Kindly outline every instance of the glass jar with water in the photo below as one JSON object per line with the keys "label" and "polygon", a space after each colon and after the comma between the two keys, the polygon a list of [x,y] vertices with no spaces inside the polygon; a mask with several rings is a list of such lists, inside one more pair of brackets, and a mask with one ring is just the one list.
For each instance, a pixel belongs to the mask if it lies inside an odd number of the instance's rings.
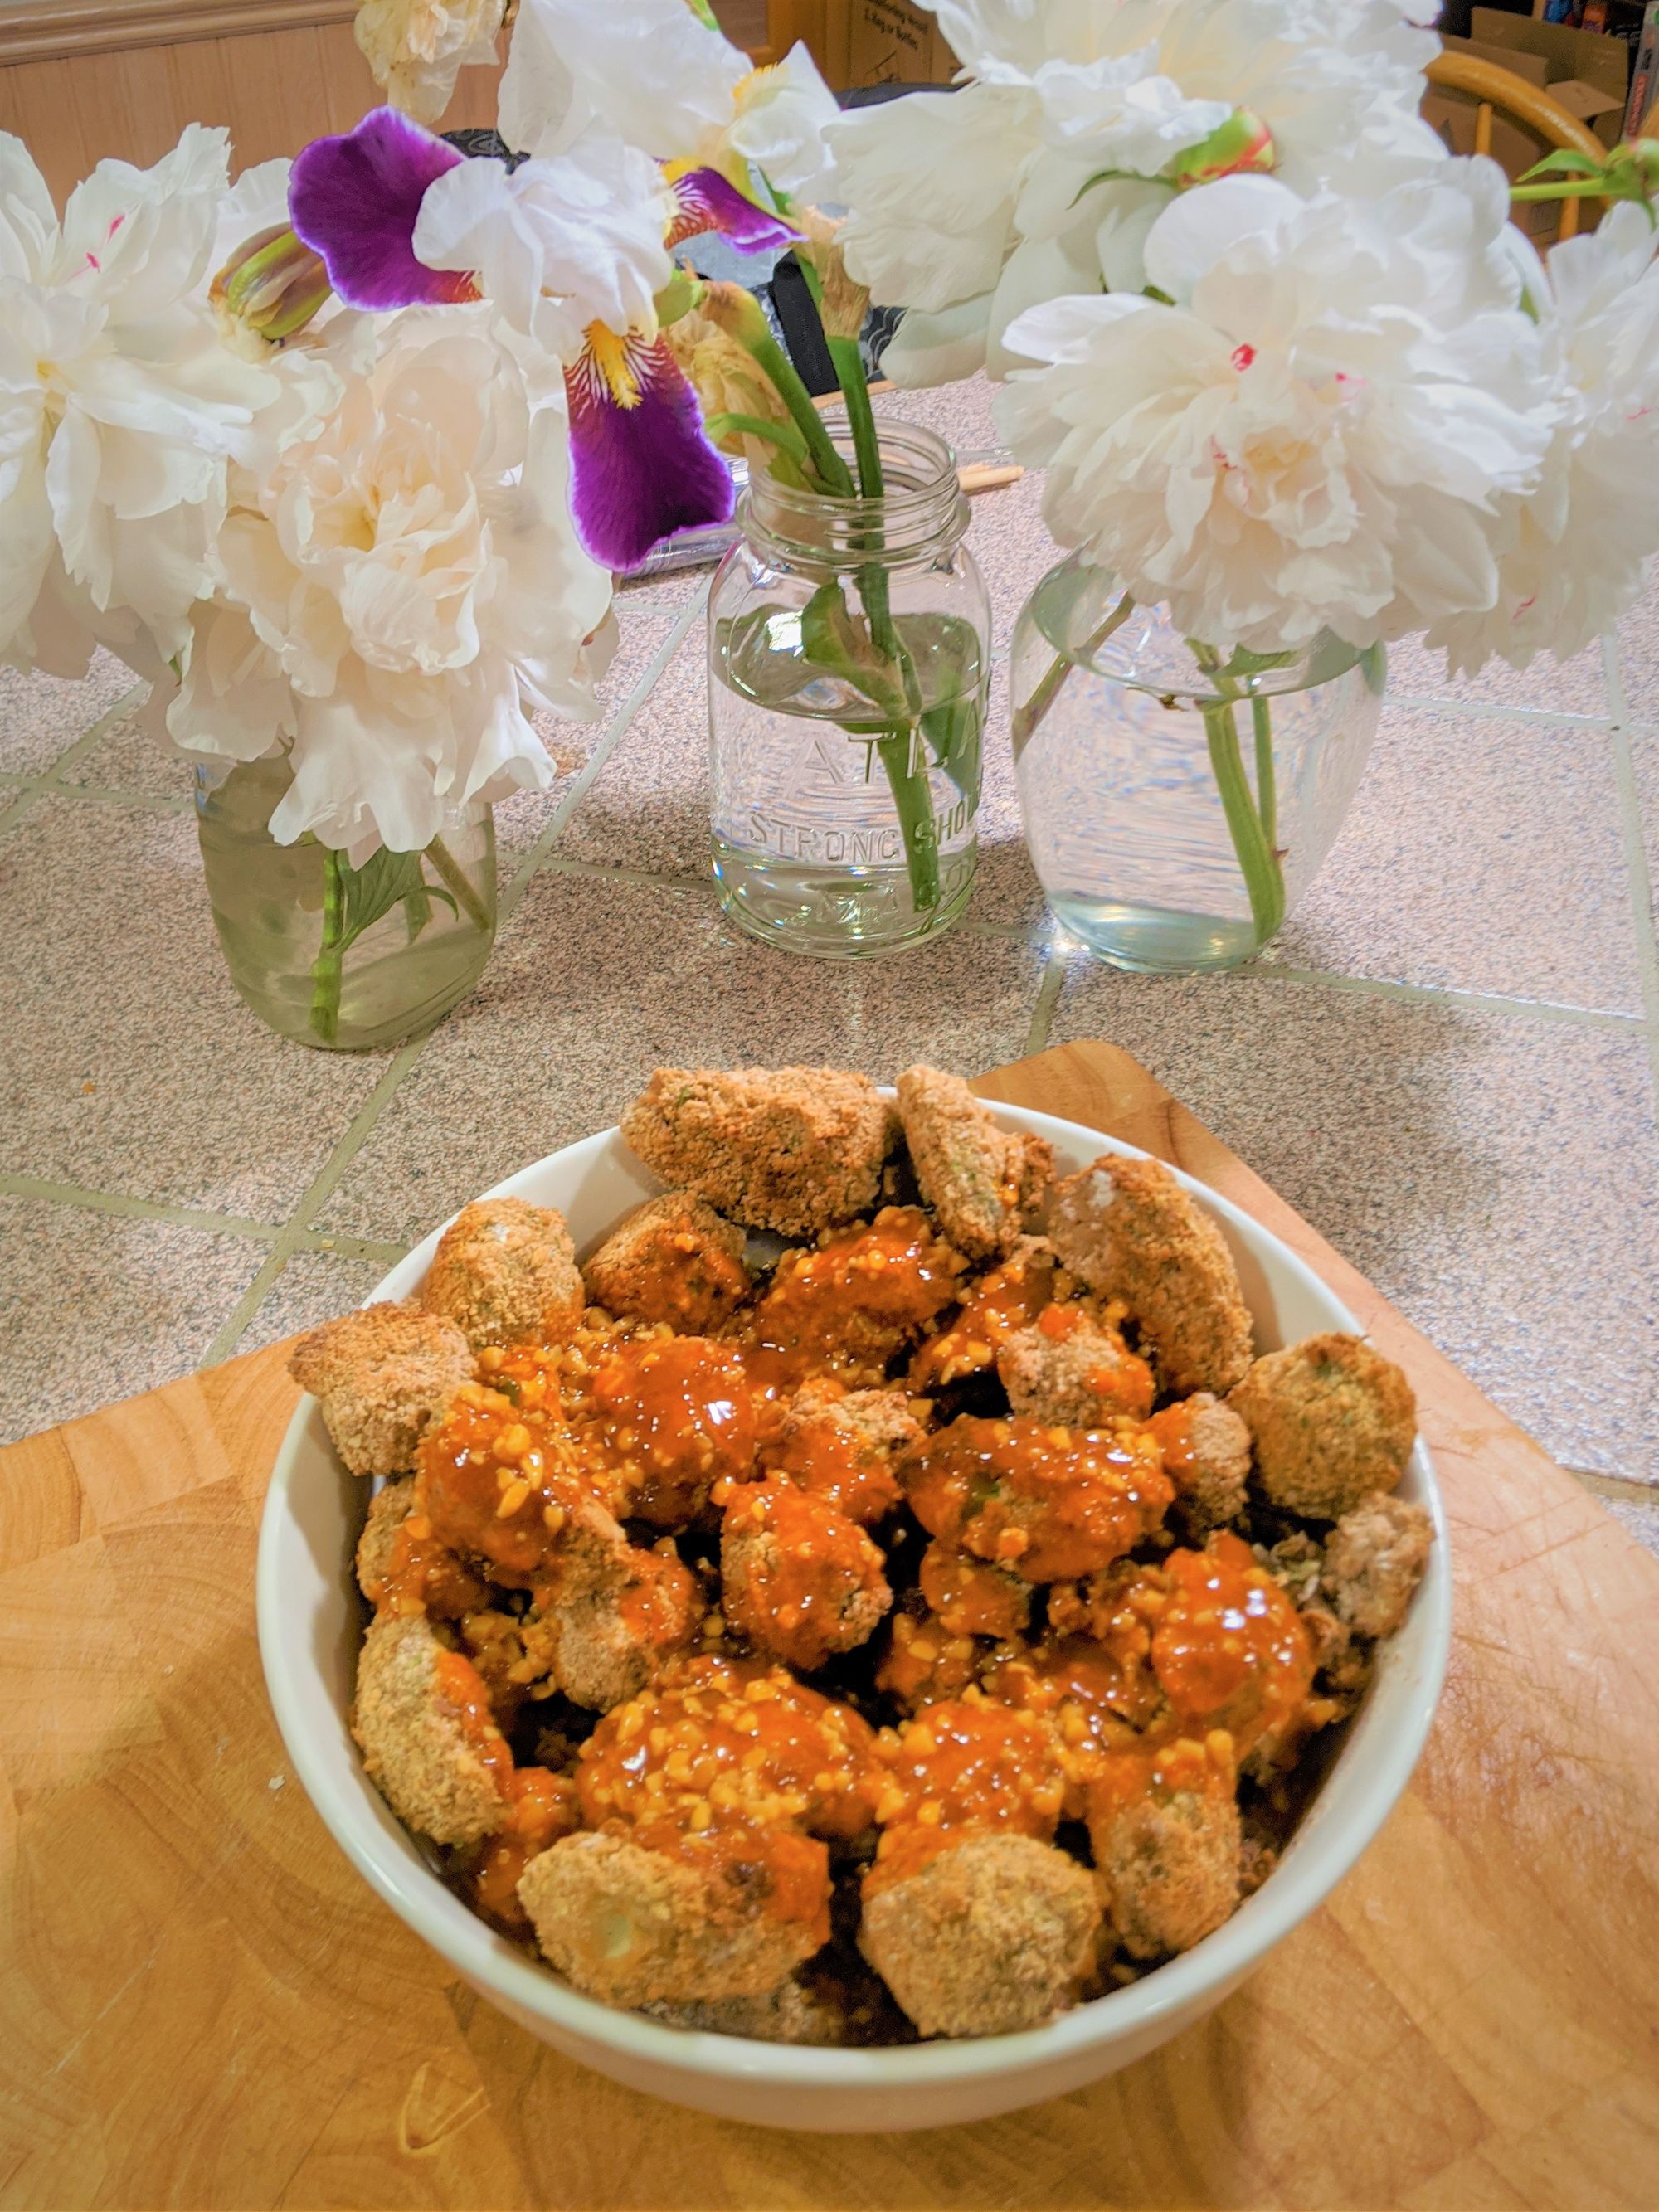
{"label": "glass jar with water", "polygon": [[1127,969],[1176,974],[1231,967],[1249,958],[1275,934],[1326,857],[1356,793],[1379,720],[1386,675],[1382,648],[1358,649],[1326,631],[1306,646],[1279,652],[1220,649],[1181,634],[1163,606],[1136,603],[1111,575],[1075,554],[1045,576],[1020,613],[1012,653],[1012,740],[1027,844],[1050,907],[1066,929],[1104,960]]}
{"label": "glass jar with water", "polygon": [[[849,958],[884,954],[936,937],[959,917],[973,888],[988,667],[989,609],[983,581],[963,542],[969,514],[949,447],[928,431],[891,419],[878,426],[884,495],[836,499],[757,471],[738,511],[742,536],[713,580],[708,614],[713,862],[726,914],[750,935],[816,957]],[[844,416],[828,416],[830,440],[850,462],[854,451]]]}

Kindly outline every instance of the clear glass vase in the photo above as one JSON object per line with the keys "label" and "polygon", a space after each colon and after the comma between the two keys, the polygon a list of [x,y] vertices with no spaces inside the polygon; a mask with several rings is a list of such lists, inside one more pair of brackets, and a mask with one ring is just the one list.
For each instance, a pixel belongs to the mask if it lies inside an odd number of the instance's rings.
{"label": "clear glass vase", "polygon": [[[724,560],[710,590],[708,627],[713,864],[725,911],[748,933],[798,952],[830,959],[877,956],[927,940],[949,927],[966,906],[976,868],[981,741],[988,685],[989,607],[983,582],[963,540],[969,516],[949,447],[931,433],[898,421],[878,426],[884,496],[836,501],[756,472],[738,511],[742,538]],[[831,414],[826,427],[851,467],[854,458],[844,417]]]}
{"label": "clear glass vase", "polygon": [[493,817],[488,806],[473,806],[456,815],[423,854],[376,853],[359,869],[307,836],[292,845],[280,845],[270,836],[268,820],[292,780],[286,759],[276,757],[234,767],[217,783],[198,770],[196,797],[198,838],[216,929],[237,994],[268,1027],[298,1043],[324,1049],[359,1050],[393,1044],[434,1023],[473,987],[488,960],[495,935],[497,894]]}
{"label": "clear glass vase", "polygon": [[1052,909],[1068,931],[1107,962],[1133,970],[1177,974],[1235,966],[1261,950],[1292,909],[1328,853],[1359,782],[1380,714],[1386,674],[1382,647],[1363,652],[1325,632],[1309,647],[1280,653],[1218,653],[1173,628],[1164,608],[1130,602],[1112,575],[1073,556],[1044,577],[1021,611],[1012,648],[1013,747],[1028,848]]}

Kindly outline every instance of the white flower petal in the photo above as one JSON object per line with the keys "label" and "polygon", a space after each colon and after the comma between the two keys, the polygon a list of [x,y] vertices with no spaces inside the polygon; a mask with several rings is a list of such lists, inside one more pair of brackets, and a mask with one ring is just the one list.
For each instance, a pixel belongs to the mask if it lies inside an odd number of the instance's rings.
{"label": "white flower petal", "polygon": [[721,130],[732,118],[733,90],[750,70],[749,58],[702,21],[683,0],[522,0],[499,94],[498,125],[510,146],[540,155],[565,149],[597,120],[632,146],[661,161],[692,157],[708,131]]}
{"label": "white flower petal", "polygon": [[1249,174],[1226,178],[1175,197],[1150,226],[1144,252],[1146,279],[1176,302],[1188,301],[1197,282],[1241,240],[1262,233],[1271,233],[1301,212],[1304,203],[1284,185],[1270,176]]}

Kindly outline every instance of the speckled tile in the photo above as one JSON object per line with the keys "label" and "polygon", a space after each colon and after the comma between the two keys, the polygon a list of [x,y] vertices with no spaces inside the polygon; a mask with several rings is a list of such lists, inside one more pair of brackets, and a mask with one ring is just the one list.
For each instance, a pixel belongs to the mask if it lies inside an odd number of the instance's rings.
{"label": "speckled tile", "polygon": [[1051,1041],[1094,1035],[1123,1046],[1295,1206],[1511,1416],[1567,1465],[1659,1482],[1659,1157],[1644,1038],[1247,976],[1172,981],[1130,977],[1079,959],[1057,1004]]}
{"label": "speckled tile", "polygon": [[1419,636],[1399,641],[1389,649],[1389,689],[1395,697],[1430,697],[1540,712],[1605,718],[1609,712],[1599,641],[1560,665],[1548,653],[1538,657],[1521,673],[1494,659],[1475,676],[1449,677],[1443,653],[1428,651]]}
{"label": "speckled tile", "polygon": [[213,932],[191,820],[56,797],[43,799],[0,848],[0,895],[10,987],[9,1018],[0,1036],[0,1167],[7,1171],[265,1220],[286,1218],[384,1068],[386,1055],[337,1055],[305,1050],[270,1035],[234,995]]}
{"label": "speckled tile", "polygon": [[580,800],[559,842],[558,856],[657,872],[700,874],[708,871],[709,825],[708,726],[705,629],[699,620],[687,631],[648,698],[635,714],[595,781]]}
{"label": "speckled tile", "polygon": [[534,878],[479,989],[434,1036],[338,1185],[320,1226],[395,1241],[413,1240],[479,1190],[551,1151],[612,1121],[657,1064],[828,1064],[860,1066],[884,1079],[919,1058],[967,1073],[1017,1057],[1024,1048],[1041,975],[1037,953],[1005,940],[961,932],[903,957],[867,964],[809,963],[751,943],[725,927],[711,892],[623,885],[552,869]]}
{"label": "speckled tile", "polygon": [[1400,981],[1480,991],[1639,1015],[1643,1005],[1610,736],[1602,729],[1454,716],[1395,706],[1385,710],[1364,781],[1335,847],[1279,940],[1273,957],[1291,964]]}
{"label": "speckled tile", "polygon": [[255,1240],[0,1194],[0,1337],[8,1351],[0,1368],[0,1443],[5,1443],[177,1377],[196,1366],[230,1310],[258,1272],[267,1249]]}
{"label": "speckled tile", "polygon": [[969,380],[926,390],[892,390],[873,395],[872,404],[878,419],[891,418],[915,422],[945,439],[960,456],[1002,454],[1006,448],[991,416],[991,404],[998,387],[981,376]]}
{"label": "speckled tile", "polygon": [[32,775],[42,773],[138,683],[131,670],[102,650],[94,654],[85,680],[73,682],[0,666],[0,771]]}
{"label": "speckled tile", "polygon": [[364,1303],[388,1269],[389,1262],[349,1258],[329,1253],[302,1251],[289,1255],[234,1349],[236,1355],[250,1352],[324,1322]]}
{"label": "speckled tile", "polygon": [[194,768],[143,726],[137,713],[128,713],[114,722],[100,738],[61,771],[63,781],[73,786],[94,786],[189,801],[194,788]]}
{"label": "speckled tile", "polygon": [[1616,643],[1618,664],[1627,711],[1631,719],[1659,726],[1659,563],[1650,573],[1647,591],[1618,624]]}
{"label": "speckled tile", "polygon": [[1042,474],[1032,472],[1008,487],[976,495],[970,501],[971,521],[968,542],[985,578],[993,611],[993,651],[1000,655],[1007,652],[1020,609],[1042,577],[1064,557],[1063,550],[1052,540],[1042,519]]}

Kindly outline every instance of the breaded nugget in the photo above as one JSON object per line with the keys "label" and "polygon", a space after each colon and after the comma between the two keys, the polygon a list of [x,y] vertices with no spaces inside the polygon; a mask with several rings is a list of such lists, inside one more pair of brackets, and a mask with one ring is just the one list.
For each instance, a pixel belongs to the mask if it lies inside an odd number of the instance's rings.
{"label": "breaded nugget", "polygon": [[1358,1634],[1375,1638],[1390,1635],[1403,1620],[1427,1562],[1433,1535],[1432,1521],[1424,1509],[1384,1492],[1368,1495],[1342,1516],[1326,1547],[1322,1581],[1339,1618]]}
{"label": "breaded nugget", "polygon": [[704,1607],[695,1578],[676,1557],[629,1546],[619,1528],[612,1538],[598,1526],[570,1530],[550,1589],[542,1591],[524,1632],[527,1655],[538,1660],[571,1702],[590,1711],[609,1711],[647,1689],[688,1644]]}
{"label": "breaded nugget", "polygon": [[381,1303],[345,1315],[300,1338],[289,1358],[289,1371],[301,1388],[317,1396],[331,1439],[347,1471],[368,1477],[403,1474],[413,1466],[417,1446],[440,1413],[450,1390],[472,1376],[472,1355],[464,1334],[448,1321],[405,1304]]}
{"label": "breaded nugget", "polygon": [[1000,1641],[1022,1635],[1029,1625],[1031,1608],[1031,1586],[1007,1571],[938,1540],[929,1544],[920,1565],[919,1589],[931,1612],[950,1637],[975,1637]]}
{"label": "breaded nugget", "polygon": [[1016,1832],[966,1832],[914,1873],[889,1882],[867,1882],[859,1939],[860,1950],[923,2035],[974,2036],[1010,2033],[1042,2025],[1073,2001],[1096,1960],[1103,1913],[1088,1870],[1056,1847]]}
{"label": "breaded nugget", "polygon": [[441,1844],[469,1844],[500,1829],[506,1817],[506,1786],[514,1768],[511,1755],[490,1716],[483,1685],[470,1661],[444,1645],[423,1615],[378,1618],[369,1627],[360,1656],[351,1727],[368,1774],[400,1820]]}
{"label": "breaded nugget", "polygon": [[685,1528],[703,1512],[715,1482],[744,1479],[753,1468],[757,1432],[753,1395],[743,1361],[733,1346],[698,1337],[646,1335],[618,1343],[594,1367],[592,1386],[593,1402],[605,1418],[613,1448],[633,1486],[624,1511],[667,1531]]}
{"label": "breaded nugget", "polygon": [[1013,1412],[1054,1424],[1093,1430],[1119,1418],[1143,1419],[1151,1410],[1154,1395],[1152,1375],[1146,1362],[1127,1348],[1118,1331],[1081,1304],[1048,1306],[1031,1326],[1011,1332],[997,1352],[996,1367]]}
{"label": "breaded nugget", "polygon": [[654,2002],[693,2003],[766,1996],[828,1940],[830,1881],[825,1845],[787,1829],[744,1829],[735,1826],[710,1830],[705,1838],[667,1838],[674,1855],[652,1847],[648,1832],[588,1832],[563,1838],[529,1863],[517,1889],[544,1955],[581,1990],[615,2005],[634,2008]]}
{"label": "breaded nugget", "polygon": [[[1224,1923],[1239,1904],[1242,1832],[1232,1772],[1224,1750],[1218,1760],[1200,1744],[1181,1741],[1157,1755],[1126,1752],[1109,1763],[1120,1770],[1095,1784],[1089,1795],[1088,1822],[1095,1861],[1106,1891],[1109,1917],[1123,1948],[1135,1959],[1152,1959],[1187,1950]],[[1126,1787],[1122,1771],[1138,1765],[1147,1771]]]}
{"label": "breaded nugget", "polygon": [[859,1527],[823,1498],[776,1479],[737,1488],[726,1509],[721,1540],[722,1603],[726,1620],[741,1636],[803,1671],[813,1672],[835,1655],[866,1643],[892,1606],[883,1554]]}
{"label": "breaded nugget", "polygon": [[834,1991],[794,1975],[765,1996],[726,1998],[690,2004],[650,2003],[640,2008],[648,2016],[670,2027],[795,2046],[830,2047],[855,2040],[844,2002],[836,2002]]}
{"label": "breaded nugget", "polygon": [[1163,1408],[1146,1424],[1163,1450],[1164,1471],[1173,1484],[1188,1529],[1200,1541],[1243,1513],[1246,1504],[1251,1456],[1250,1433],[1239,1415],[1209,1392],[1200,1392]]}
{"label": "breaded nugget", "polygon": [[875,1685],[878,1691],[913,1715],[931,1704],[957,1699],[976,1677],[985,1649],[966,1635],[956,1634],[932,1613],[919,1617],[902,1613],[894,1618],[890,1641],[876,1672]]}
{"label": "breaded nugget", "polygon": [[1045,1237],[1021,1237],[1009,1257],[963,1288],[961,1305],[941,1330],[924,1341],[912,1362],[908,1379],[911,1390],[924,1393],[986,1370],[994,1365],[998,1350],[1012,1334],[1035,1322],[1039,1315],[1061,1295],[1061,1273],[1057,1254]]}
{"label": "breaded nugget", "polygon": [[923,1065],[902,1071],[896,1081],[899,1115],[920,1190],[948,1237],[970,1257],[983,1260],[1007,1254],[1019,1237],[1024,1212],[1036,1203],[1053,1175],[1053,1148],[1042,1139],[1006,1129],[959,1079]]}
{"label": "breaded nugget", "polygon": [[794,1485],[833,1505],[848,1518],[866,1528],[880,1521],[899,1504],[902,1494],[894,1469],[895,1460],[926,1433],[915,1404],[902,1389],[878,1388],[848,1391],[831,1378],[804,1384],[790,1402],[778,1438],[762,1455],[764,1467],[786,1475]]}
{"label": "breaded nugget", "polygon": [[747,1069],[726,1072],[659,1067],[623,1118],[622,1134],[641,1159],[667,1182],[690,1189],[720,1212],[744,1224],[790,1236],[814,1233],[870,1211],[880,1194],[883,1168],[894,1141],[897,1121],[890,1106],[863,1076],[823,1068]]}
{"label": "breaded nugget", "polygon": [[733,1328],[757,1387],[790,1392],[827,1370],[848,1384],[878,1385],[891,1361],[914,1342],[928,1323],[957,1302],[967,1263],[918,1207],[886,1206],[869,1222],[822,1233],[816,1246],[784,1253],[763,1295]]}
{"label": "breaded nugget", "polygon": [[1184,1395],[1202,1389],[1225,1392],[1246,1373],[1251,1358],[1251,1326],[1231,1256],[1218,1231],[1165,1167],[1155,1160],[1106,1156],[1054,1188],[1049,1234],[1063,1261],[1099,1296],[1123,1299],[1157,1364],[1161,1386],[1171,1395]]}
{"label": "breaded nugget", "polygon": [[355,1552],[355,1568],[359,1588],[371,1605],[379,1606],[386,1591],[393,1554],[400,1532],[416,1504],[416,1482],[411,1476],[387,1483],[372,1497],[367,1519]]}
{"label": "breaded nugget", "polygon": [[526,1341],[551,1345],[568,1340],[585,1311],[586,1293],[563,1215],[513,1197],[479,1200],[463,1208],[441,1237],[419,1295],[423,1308],[453,1320],[475,1350]]}
{"label": "breaded nugget", "polygon": [[1357,1336],[1333,1331],[1258,1358],[1229,1395],[1229,1403],[1251,1431],[1258,1487],[1270,1502],[1287,1510],[1315,1519],[1339,1520],[1370,1492],[1395,1489],[1416,1440],[1415,1401],[1404,1372]]}
{"label": "breaded nugget", "polygon": [[647,1202],[628,1215],[590,1256],[582,1271],[589,1300],[611,1314],[666,1325],[678,1333],[697,1335],[714,1333],[748,1297],[751,1284],[744,1260],[744,1233],[689,1191],[672,1191]]}

